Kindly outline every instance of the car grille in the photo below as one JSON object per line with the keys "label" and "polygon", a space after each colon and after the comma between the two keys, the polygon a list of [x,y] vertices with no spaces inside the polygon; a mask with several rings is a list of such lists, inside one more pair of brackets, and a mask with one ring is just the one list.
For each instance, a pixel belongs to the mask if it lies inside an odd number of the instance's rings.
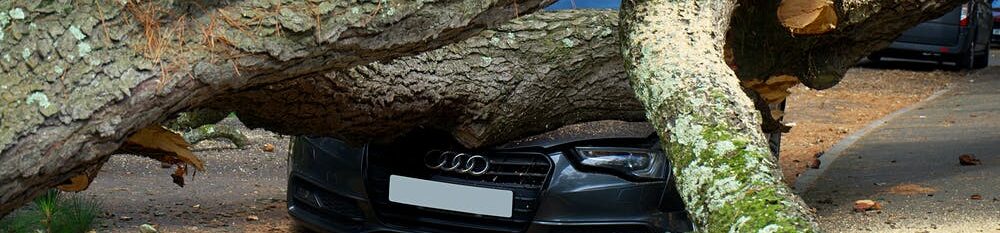
{"label": "car grille", "polygon": [[[525,230],[533,218],[538,204],[538,199],[551,171],[551,161],[542,153],[513,152],[479,153],[490,161],[489,172],[478,176],[454,172],[431,169],[425,166],[420,156],[407,156],[401,153],[370,151],[368,159],[368,177],[367,183],[373,207],[380,220],[387,224],[431,232],[520,232]],[[399,175],[428,180],[471,186],[509,190],[514,194],[514,205],[512,217],[508,218],[472,214],[393,203],[388,200],[389,180],[390,175]]]}
{"label": "car grille", "polygon": [[289,204],[308,211],[312,213],[320,215],[326,220],[336,222],[340,225],[346,227],[360,228],[364,220],[364,213],[359,207],[357,201],[353,199],[331,192],[316,185],[296,175],[290,176],[290,183],[289,187],[294,189],[289,191],[290,197]]}

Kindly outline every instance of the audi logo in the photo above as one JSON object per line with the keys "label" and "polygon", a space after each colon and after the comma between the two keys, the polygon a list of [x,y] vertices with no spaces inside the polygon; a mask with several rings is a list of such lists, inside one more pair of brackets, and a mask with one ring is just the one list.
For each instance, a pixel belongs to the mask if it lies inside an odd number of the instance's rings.
{"label": "audi logo", "polygon": [[490,164],[488,159],[480,155],[474,155],[449,151],[430,150],[424,157],[424,163],[427,168],[446,171],[451,171],[464,174],[469,174],[477,176],[485,174],[489,168]]}

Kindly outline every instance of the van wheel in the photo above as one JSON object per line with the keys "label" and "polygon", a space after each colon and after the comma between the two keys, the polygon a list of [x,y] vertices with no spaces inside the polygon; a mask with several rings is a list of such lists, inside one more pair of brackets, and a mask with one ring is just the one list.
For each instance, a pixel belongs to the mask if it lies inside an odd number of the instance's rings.
{"label": "van wheel", "polygon": [[975,55],[973,64],[972,68],[975,69],[981,69],[987,67],[989,64],[989,53],[988,51],[984,53],[979,55]]}
{"label": "van wheel", "polygon": [[972,69],[979,69],[987,67],[989,64],[989,60],[990,54],[989,56],[990,48],[990,43],[988,40],[987,45],[987,49],[986,49],[981,53],[983,54],[975,55],[974,58]]}
{"label": "van wheel", "polygon": [[975,43],[970,43],[968,48],[966,50],[959,54],[955,62],[957,68],[962,69],[972,69],[974,64],[975,59],[974,50]]}
{"label": "van wheel", "polygon": [[882,57],[877,55],[871,55],[867,56],[868,59],[869,60],[874,63],[881,62]]}

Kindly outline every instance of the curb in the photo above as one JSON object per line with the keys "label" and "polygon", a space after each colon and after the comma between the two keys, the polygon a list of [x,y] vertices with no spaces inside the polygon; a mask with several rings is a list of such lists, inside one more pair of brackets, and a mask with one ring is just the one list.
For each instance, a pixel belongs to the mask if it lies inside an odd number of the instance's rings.
{"label": "curb", "polygon": [[804,193],[815,186],[816,179],[822,175],[833,162],[841,156],[845,150],[851,146],[862,137],[866,135],[873,130],[883,125],[887,122],[901,115],[914,109],[918,108],[948,92],[951,88],[946,88],[935,92],[924,99],[918,102],[891,113],[870,123],[860,130],[853,133],[842,139],[835,144],[822,155],[818,158],[821,166],[817,169],[808,169],[797,178],[792,190],[798,194]]}

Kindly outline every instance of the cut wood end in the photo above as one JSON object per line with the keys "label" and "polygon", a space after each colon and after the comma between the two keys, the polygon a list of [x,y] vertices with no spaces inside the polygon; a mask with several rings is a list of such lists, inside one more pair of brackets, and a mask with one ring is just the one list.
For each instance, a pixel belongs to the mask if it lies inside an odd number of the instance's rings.
{"label": "cut wood end", "polygon": [[[789,75],[776,75],[778,76],[773,76],[764,81],[758,80],[754,80],[742,81],[741,84],[744,87],[752,90],[759,94],[768,104],[779,104],[785,100],[791,93],[788,89],[800,83],[797,77]],[[772,109],[770,114],[772,115],[773,119],[781,119],[785,113],[779,109]]]}
{"label": "cut wood end", "polygon": [[838,18],[833,7],[833,2],[828,0],[785,0],[780,3],[777,12],[778,18],[782,25],[787,28],[794,34],[809,35],[822,34],[830,31],[836,28]]}
{"label": "cut wood end", "polygon": [[778,75],[770,77],[766,80],[763,81],[759,80],[752,80],[742,81],[741,84],[744,87],[755,91],[768,103],[773,104],[780,103],[785,100],[786,97],[791,94],[788,89],[800,83],[797,77],[788,75]]}

